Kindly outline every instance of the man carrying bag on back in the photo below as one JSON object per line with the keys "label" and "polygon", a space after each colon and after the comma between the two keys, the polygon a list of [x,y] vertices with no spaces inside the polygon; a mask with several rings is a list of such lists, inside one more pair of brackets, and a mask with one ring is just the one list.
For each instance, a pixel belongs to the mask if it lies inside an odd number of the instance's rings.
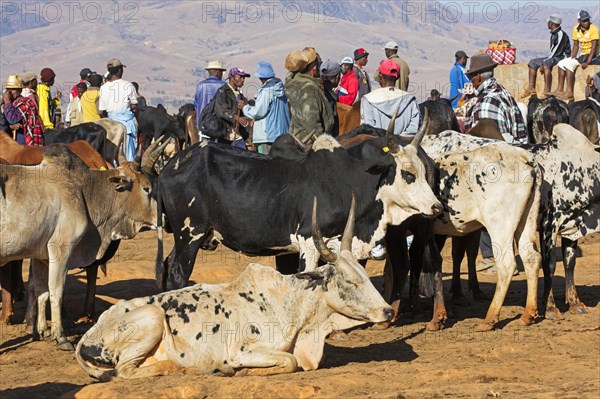
{"label": "man carrying bag on back", "polygon": [[245,78],[251,76],[242,69],[237,67],[230,69],[228,76],[229,83],[220,87],[215,96],[202,112],[199,121],[199,128],[202,134],[210,137],[218,142],[231,145],[243,149],[247,149],[245,142],[249,135],[246,128],[250,125],[251,119],[243,116],[241,110],[247,101],[243,94],[239,91],[244,84]]}

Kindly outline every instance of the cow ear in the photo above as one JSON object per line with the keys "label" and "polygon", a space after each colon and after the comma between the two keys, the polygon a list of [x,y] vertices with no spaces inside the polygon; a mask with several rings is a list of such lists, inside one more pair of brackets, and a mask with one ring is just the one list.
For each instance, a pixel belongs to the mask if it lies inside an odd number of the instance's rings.
{"label": "cow ear", "polygon": [[366,173],[367,172],[374,175],[379,175],[387,173],[392,165],[394,164],[394,161],[392,157],[385,157],[385,159],[377,161],[366,169]]}
{"label": "cow ear", "polygon": [[166,111],[165,107],[161,104],[158,104],[157,107],[157,109]]}
{"label": "cow ear", "polygon": [[131,179],[125,176],[113,176],[108,179],[111,183],[115,184],[115,190],[119,192],[128,191],[130,191],[133,183]]}
{"label": "cow ear", "polygon": [[294,274],[295,278],[302,280],[308,280],[308,285],[307,283],[306,289],[310,289],[314,290],[318,286],[322,286],[327,291],[327,283],[324,275],[316,271],[312,271],[310,272],[306,272]]}

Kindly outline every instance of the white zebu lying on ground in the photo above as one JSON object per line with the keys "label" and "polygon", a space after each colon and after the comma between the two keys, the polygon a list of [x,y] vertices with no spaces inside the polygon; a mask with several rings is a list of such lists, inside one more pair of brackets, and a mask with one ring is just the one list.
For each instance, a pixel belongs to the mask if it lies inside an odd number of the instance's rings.
{"label": "white zebu lying on ground", "polygon": [[[340,252],[335,261],[310,272],[284,276],[270,267],[252,264],[233,282],[217,285],[201,284],[153,296],[120,301],[100,316],[97,324],[84,335],[77,346],[76,355],[79,363],[90,376],[106,381],[113,376],[133,378],[163,375],[183,367],[195,367],[206,373],[217,373],[227,375],[265,375],[294,372],[297,368],[312,370],[317,368],[322,357],[325,337],[337,327],[329,318],[336,314],[365,322],[381,322],[389,320],[394,313],[372,284],[366,272],[352,256],[351,246],[354,224],[355,202],[354,197],[343,237]],[[315,198],[312,220],[313,238],[320,253],[328,257],[334,256],[325,245],[316,221],[316,202]]]}
{"label": "white zebu lying on ground", "polygon": [[499,320],[499,314],[513,274],[517,267],[514,251],[514,242],[518,242],[518,250],[525,267],[528,288],[525,313],[520,317],[524,324],[530,324],[537,315],[537,283],[541,259],[536,242],[536,225],[540,207],[541,169],[536,165],[532,153],[499,141],[479,138],[451,131],[446,131],[437,135],[426,136],[421,145],[440,170],[440,177],[438,198],[444,206],[444,213],[435,219],[434,228],[436,234],[461,236],[486,227],[491,237],[498,273],[498,279],[494,296],[484,321],[477,327],[477,331],[490,330]]}

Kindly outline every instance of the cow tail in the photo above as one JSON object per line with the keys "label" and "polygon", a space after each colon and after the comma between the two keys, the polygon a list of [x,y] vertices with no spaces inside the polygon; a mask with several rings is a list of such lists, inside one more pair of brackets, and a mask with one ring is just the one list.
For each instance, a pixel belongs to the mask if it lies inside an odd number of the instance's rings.
{"label": "cow tail", "polygon": [[[420,294],[426,297],[432,297],[440,292],[441,288],[442,258],[439,252],[436,241],[433,237],[433,223],[429,222],[428,225],[423,227],[424,231],[419,234],[423,237],[421,239],[425,238],[423,245],[420,259],[416,259],[411,265],[414,263],[418,265],[420,262],[422,265],[422,272],[419,276],[419,288]],[[412,256],[410,257],[414,259],[416,257]]]}
{"label": "cow tail", "polygon": [[159,182],[157,182],[157,233],[158,243],[157,248],[155,276],[158,287],[161,291],[165,291],[166,273],[164,264],[163,243],[163,205],[162,196],[159,189]]}

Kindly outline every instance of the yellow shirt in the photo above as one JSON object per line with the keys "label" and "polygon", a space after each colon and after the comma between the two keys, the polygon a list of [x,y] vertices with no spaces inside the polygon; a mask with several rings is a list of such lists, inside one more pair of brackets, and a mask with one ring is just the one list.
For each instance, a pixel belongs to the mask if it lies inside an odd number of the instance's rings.
{"label": "yellow shirt", "polygon": [[[39,113],[43,124],[46,129],[53,129],[52,117],[51,112],[52,112],[52,108],[50,100],[50,87],[44,84],[39,84],[37,87],[37,92],[39,100]],[[52,100],[53,105],[55,100]]]}
{"label": "yellow shirt", "polygon": [[[592,40],[600,40],[599,30],[596,25],[590,23],[589,29],[584,32],[579,30],[579,24],[574,27],[572,34],[573,41],[578,41],[580,49],[581,55],[586,55],[590,54],[592,47]],[[596,53],[598,53],[598,43],[596,49]]]}
{"label": "yellow shirt", "polygon": [[99,94],[100,92],[98,88],[89,87],[80,99],[83,116],[83,122],[93,122],[101,119],[98,108],[99,100]]}

